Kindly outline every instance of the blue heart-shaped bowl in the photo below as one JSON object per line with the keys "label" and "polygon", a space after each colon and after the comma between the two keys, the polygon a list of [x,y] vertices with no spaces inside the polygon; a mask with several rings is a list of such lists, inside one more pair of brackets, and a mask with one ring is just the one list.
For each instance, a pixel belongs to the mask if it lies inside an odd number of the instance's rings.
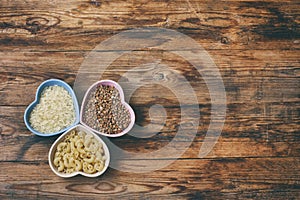
{"label": "blue heart-shaped bowl", "polygon": [[[58,79],[49,79],[40,84],[40,85],[37,90],[35,100],[29,105],[25,111],[24,116],[24,121],[26,125],[27,128],[33,133],[39,136],[42,136],[47,137],[56,135],[60,134],[64,132],[75,125],[79,123],[79,119],[80,119],[78,102],[75,94],[71,87],[65,82]],[[75,122],[71,125],[57,132],[55,132],[47,134],[39,132],[33,129],[29,121],[30,114],[34,108],[39,102],[41,94],[45,87],[51,86],[55,86],[54,85],[60,86],[67,90],[72,97],[74,105],[75,111]]]}

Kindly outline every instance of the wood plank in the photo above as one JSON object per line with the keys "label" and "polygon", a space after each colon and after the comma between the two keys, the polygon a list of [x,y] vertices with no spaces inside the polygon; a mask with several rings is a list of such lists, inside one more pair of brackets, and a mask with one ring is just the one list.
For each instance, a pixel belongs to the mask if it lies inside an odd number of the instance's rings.
{"label": "wood plank", "polygon": [[[226,50],[210,52],[219,68],[226,90],[228,103],[252,102],[255,103],[298,102],[299,98],[296,91],[299,91],[300,82],[298,82],[300,65],[298,51],[262,51],[258,50],[252,51],[233,51],[229,54]],[[41,82],[50,78],[57,78],[62,79],[73,85],[78,70],[86,52],[1,52],[0,57],[1,80],[3,80],[0,84],[0,105],[27,105],[33,100],[36,89]],[[208,104],[210,99],[206,84],[196,69],[183,59],[175,56],[169,52],[148,52],[140,51],[124,55],[115,61],[103,74],[103,78],[112,79],[118,81],[124,73],[135,68],[153,61],[159,60],[161,64],[166,65],[179,74],[184,76],[192,86],[198,99],[199,103]],[[146,102],[154,102],[157,95],[156,91],[164,88],[152,85],[148,87],[144,87],[133,95],[135,105],[142,105]],[[163,98],[167,99],[172,106],[177,103],[174,99],[174,94],[165,89]],[[165,72],[159,72],[163,75],[162,84],[182,81],[163,73]],[[140,77],[146,71],[134,71],[128,75]],[[98,80],[99,75],[92,71],[91,78]],[[151,76],[151,70],[158,74],[159,71],[146,67],[146,69]],[[152,76],[148,77],[144,77],[149,80],[154,79]],[[125,95],[127,90],[125,86]]]}
{"label": "wood plank", "polygon": [[[300,151],[299,142],[299,114],[297,114],[300,104],[297,107],[293,102],[293,106],[285,105],[286,106],[279,105],[270,109],[280,113],[279,116],[272,112],[267,116],[262,116],[251,111],[242,109],[246,107],[230,106],[241,111],[232,110],[227,114],[227,118],[220,138],[211,153],[207,156],[208,158],[225,157],[281,157],[298,156]],[[1,116],[0,121],[0,151],[2,152],[0,156],[0,161],[24,161],[47,160],[47,155],[51,145],[57,137],[46,138],[35,136],[27,130],[23,121],[23,113],[26,107],[9,107],[1,106],[0,109]],[[164,122],[164,117],[159,115],[155,116],[152,120],[154,121],[153,127],[158,131],[153,137],[144,139],[126,135],[120,138],[112,139],[113,143],[125,150],[131,152],[148,153],[162,148],[170,142],[176,134],[178,130],[178,125],[181,121],[179,108],[166,108],[167,113],[171,113]],[[209,125],[209,115],[202,114],[200,120],[200,124],[198,128],[198,132],[193,141],[185,153],[181,158],[198,158],[198,154]],[[137,115],[137,123],[143,126],[150,122],[150,117],[148,114],[148,108],[139,108]],[[179,142],[187,142],[188,134],[194,129],[187,127],[179,138]],[[138,129],[134,128],[129,134],[136,135],[145,134],[150,131],[146,129]],[[174,158],[174,154],[170,153],[166,158]],[[182,143],[178,148],[184,148],[186,143]],[[285,117],[281,114],[286,112]],[[204,113],[201,108],[200,113]],[[196,111],[190,110],[191,113]],[[149,133],[152,133],[152,128]]]}
{"label": "wood plank", "polygon": [[[75,197],[84,199],[91,198],[123,198],[127,199],[138,198],[166,198],[170,199],[187,198],[193,199],[204,198],[284,198],[292,199],[297,197],[299,193],[299,171],[297,172],[300,162],[299,156],[296,158],[275,158],[221,159],[204,159],[178,160],[167,167],[163,169],[145,174],[130,174],[123,172],[110,169],[101,178],[93,179],[79,176],[71,179],[62,179],[56,176],[45,162],[24,162],[15,163],[13,168],[9,162],[1,162],[0,170],[7,172],[0,175],[0,193],[3,198],[24,198],[28,199],[45,198],[59,198],[70,199]],[[161,161],[153,160],[153,164]],[[149,181],[145,182],[145,178]]]}
{"label": "wood plank", "polygon": [[[257,158],[290,157],[299,156],[299,141],[275,142],[266,141],[264,142],[257,142],[250,139],[224,139],[221,137],[213,149],[205,158]],[[48,158],[49,149],[56,138],[44,139],[31,136],[29,137],[20,137],[17,139],[10,139],[8,142],[1,145],[1,152],[0,161],[21,162],[29,161],[33,162],[42,161],[46,162]],[[162,140],[144,142],[136,139],[132,139],[130,140],[125,138],[117,141],[113,140],[116,145],[125,151],[146,154],[160,149],[169,143]],[[186,151],[182,151],[183,155],[179,158],[184,159],[193,159],[198,158],[200,148],[204,142],[194,141]],[[176,151],[168,151],[169,155],[164,156],[163,159],[171,160],[176,159],[175,153],[178,153],[179,147]],[[115,163],[119,157],[115,152],[112,152],[112,159]],[[127,160],[131,158],[123,158]],[[108,145],[109,149],[112,146]],[[24,142],[19,140],[26,140]],[[124,145],[125,142],[128,145]]]}
{"label": "wood plank", "polygon": [[94,46],[118,32],[138,27],[163,27],[177,30],[192,37],[207,49],[272,49],[276,48],[285,49],[299,49],[299,4],[296,0],[284,3],[274,1],[260,2],[254,2],[227,1],[223,3],[219,0],[213,3],[194,0],[188,1],[179,0],[175,1],[159,1],[160,5],[158,9],[157,2],[143,0],[127,2],[121,1],[69,1],[62,3],[54,0],[47,3],[36,1],[5,1],[0,8],[0,20],[0,50],[26,49],[31,50],[50,50],[91,50]]}

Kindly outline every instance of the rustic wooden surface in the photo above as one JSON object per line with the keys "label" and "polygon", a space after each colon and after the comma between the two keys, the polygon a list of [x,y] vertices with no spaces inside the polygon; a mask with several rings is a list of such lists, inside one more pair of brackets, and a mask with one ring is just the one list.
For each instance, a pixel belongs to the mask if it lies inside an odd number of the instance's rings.
{"label": "rustic wooden surface", "polygon": [[[202,1],[194,0],[155,1],[87,0],[62,1],[54,0],[43,1],[31,0],[0,0],[0,159],[0,199],[93,199],[107,198],[136,199],[228,199],[236,198],[255,199],[299,199],[300,195],[300,65],[300,2],[296,0],[285,1],[273,0],[260,1],[252,0],[231,1],[213,0]],[[110,168],[103,176],[92,179],[79,176],[68,179],[59,178],[53,173],[48,165],[47,155],[50,147],[55,138],[41,138],[33,135],[26,128],[23,122],[23,114],[26,107],[34,98],[36,88],[43,81],[50,78],[60,78],[73,85],[78,70],[87,53],[101,42],[122,31],[137,27],[162,27],[176,30],[191,37],[204,47],[211,56],[220,70],[226,90],[227,98],[227,117],[222,134],[211,153],[204,158],[198,158],[198,153],[208,128],[210,116],[210,97],[206,86],[201,76],[195,76],[196,71],[186,61],[166,52],[150,52],[151,56],[157,57],[187,78],[197,94],[201,117],[198,133],[189,149],[180,158],[170,165],[157,171],[142,174],[128,173]],[[137,115],[137,124],[146,125],[150,121],[148,112],[149,106],[158,103],[165,106],[168,116],[161,133],[149,139],[140,139],[128,136],[112,140],[121,148],[134,152],[149,152],[161,148],[169,142],[176,132],[180,121],[179,106],[175,96],[171,92],[166,91],[159,95],[155,87],[142,87],[134,94],[130,101]],[[133,55],[124,55],[113,63],[104,74],[104,78],[116,80],[127,70],[146,58],[149,52],[138,51]],[[153,159],[153,165],[161,161]],[[136,62],[131,62],[134,55]]]}

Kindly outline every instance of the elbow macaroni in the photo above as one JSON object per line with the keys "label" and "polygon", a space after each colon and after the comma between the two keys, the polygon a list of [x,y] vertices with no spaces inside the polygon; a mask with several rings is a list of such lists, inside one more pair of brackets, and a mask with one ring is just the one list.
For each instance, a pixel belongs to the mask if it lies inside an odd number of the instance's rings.
{"label": "elbow macaroni", "polygon": [[56,151],[54,155],[53,163],[59,172],[68,173],[72,173],[78,171],[82,171],[86,173],[92,174],[103,170],[106,158],[102,144],[97,140],[95,139],[93,135],[86,133],[82,131],[72,130],[70,134],[66,135],[63,141],[57,145]]}

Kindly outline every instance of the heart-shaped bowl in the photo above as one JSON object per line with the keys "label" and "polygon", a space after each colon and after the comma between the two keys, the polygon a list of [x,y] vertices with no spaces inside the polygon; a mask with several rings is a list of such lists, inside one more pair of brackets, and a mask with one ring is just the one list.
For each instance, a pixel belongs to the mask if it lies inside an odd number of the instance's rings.
{"label": "heart-shaped bowl", "polygon": [[[55,174],[61,177],[67,178],[75,176],[79,174],[88,177],[96,177],[102,175],[107,169],[109,165],[110,159],[110,155],[109,150],[107,146],[101,138],[96,134],[87,128],[79,124],[73,127],[72,127],[60,136],[52,145],[49,151],[48,159],[50,167]],[[101,161],[103,165],[99,171],[91,173],[84,172],[83,170],[85,163],[95,166],[98,161],[92,156],[97,155],[97,153],[101,152],[102,158],[105,156],[105,161]],[[77,162],[82,161],[81,166],[81,170],[75,171],[69,172],[71,173],[60,171],[59,170],[55,163],[56,162],[63,162],[59,167],[64,167],[64,169],[73,167],[78,167]],[[92,142],[94,144],[98,142],[99,148],[92,153],[86,150],[87,146],[85,146],[87,141],[88,143]],[[82,135],[78,135],[83,132],[89,137],[92,136],[92,140],[86,138],[86,136],[81,138]],[[78,145],[81,141],[78,140],[83,139],[82,145]],[[91,157],[87,158],[88,157],[84,157],[90,153]],[[71,157],[74,158],[72,165],[71,161]],[[72,157],[76,155],[77,152],[77,158]],[[62,146],[66,144],[70,146]],[[60,153],[57,149],[61,149]],[[55,159],[59,160],[60,161],[55,161]],[[69,160],[64,160],[65,158]],[[93,160],[90,159],[93,157]],[[67,150],[69,147],[69,151]]]}
{"label": "heart-shaped bowl", "polygon": [[[89,88],[85,94],[85,95],[82,102],[80,116],[80,123],[87,127],[96,133],[102,135],[109,137],[119,137],[125,134],[131,130],[134,125],[135,121],[135,114],[133,110],[129,104],[125,102],[123,90],[119,84],[114,81],[110,80],[103,80],[96,82],[92,85]],[[121,105],[125,107],[125,108],[129,113],[130,114],[127,113],[129,117],[130,121],[127,127],[123,129],[122,130],[121,132],[110,134],[108,132],[100,131],[98,128],[98,131],[95,127],[91,127],[88,122],[87,124],[88,119],[86,119],[85,112],[86,111],[90,109],[87,109],[87,105],[91,99],[90,97],[95,90],[101,85],[104,86],[111,86],[115,88],[118,92],[120,96],[120,101]],[[112,126],[109,124],[107,124],[107,126]],[[94,119],[91,120],[96,120],[94,115]]]}
{"label": "heart-shaped bowl", "polygon": [[[35,100],[29,105],[25,111],[24,116],[24,121],[27,128],[33,133],[39,136],[42,136],[47,137],[57,135],[62,133],[69,129],[71,127],[79,123],[79,119],[80,119],[78,102],[75,94],[71,87],[65,82],[61,80],[57,79],[49,79],[40,84],[38,88],[36,93]],[[74,123],[67,127],[66,127],[61,130],[57,132],[49,133],[42,133],[34,129],[31,125],[30,120],[29,122],[30,115],[33,110],[38,103],[39,105],[41,95],[43,91],[46,87],[52,86],[56,86],[54,85],[60,86],[67,90],[70,95],[71,95],[73,102],[75,110],[75,119]]]}

